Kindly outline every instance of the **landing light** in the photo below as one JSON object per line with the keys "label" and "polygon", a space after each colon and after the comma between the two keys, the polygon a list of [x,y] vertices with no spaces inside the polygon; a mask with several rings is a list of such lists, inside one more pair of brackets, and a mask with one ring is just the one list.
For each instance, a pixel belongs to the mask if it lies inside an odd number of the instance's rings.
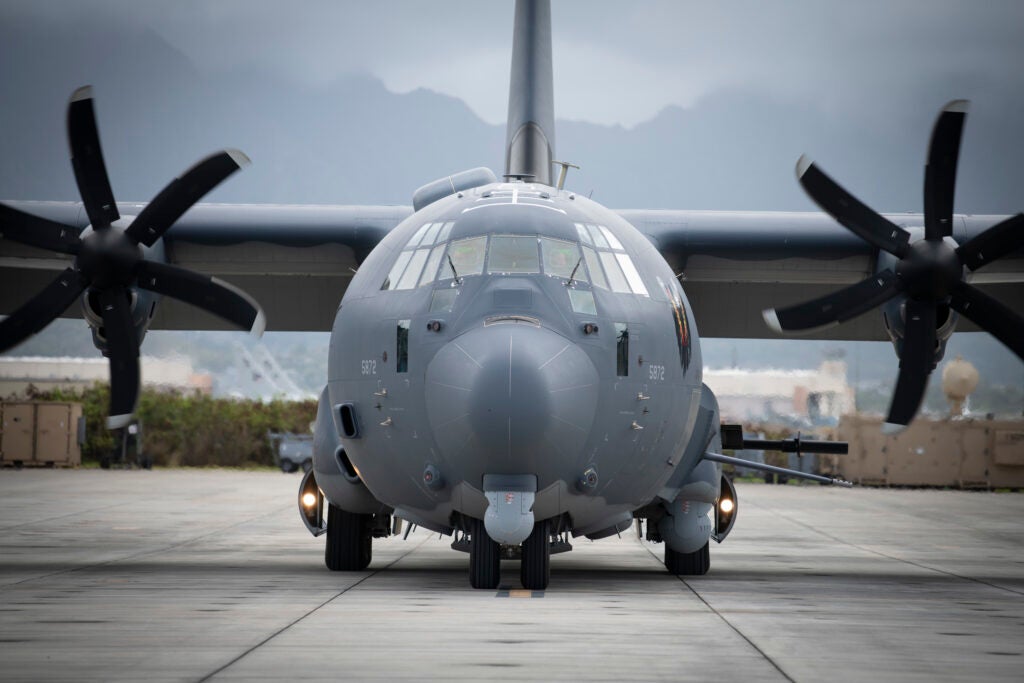
{"label": "landing light", "polygon": [[303,505],[307,508],[313,508],[317,503],[317,497],[313,492],[308,492],[303,495],[302,500]]}
{"label": "landing light", "polygon": [[720,501],[719,505],[721,512],[726,514],[730,513],[734,510],[735,506],[734,502],[730,499],[726,498]]}

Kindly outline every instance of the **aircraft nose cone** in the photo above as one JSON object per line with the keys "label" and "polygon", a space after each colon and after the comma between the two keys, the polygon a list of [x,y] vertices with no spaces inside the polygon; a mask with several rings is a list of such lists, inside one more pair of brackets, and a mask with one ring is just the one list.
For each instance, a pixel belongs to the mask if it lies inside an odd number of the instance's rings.
{"label": "aircraft nose cone", "polygon": [[557,475],[559,464],[576,462],[592,426],[597,403],[597,372],[586,353],[573,342],[556,333],[527,323],[502,323],[476,328],[452,340],[439,351],[426,370],[427,413],[444,460],[459,463],[463,478],[478,486],[475,476],[485,473],[531,473]]}

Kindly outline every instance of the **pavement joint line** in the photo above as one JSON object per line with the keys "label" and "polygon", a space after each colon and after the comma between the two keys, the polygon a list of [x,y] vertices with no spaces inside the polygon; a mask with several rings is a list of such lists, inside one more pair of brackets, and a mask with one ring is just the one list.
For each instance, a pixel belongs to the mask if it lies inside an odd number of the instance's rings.
{"label": "pavement joint line", "polygon": [[815,532],[838,543],[845,545],[888,559],[963,580],[973,582],[1017,595],[1024,596],[1024,592],[996,584],[974,577],[962,575],[951,571],[927,565],[911,560],[894,556],[853,542],[844,540],[829,533],[816,528],[776,509],[753,503],[746,503],[788,520],[797,525]]}
{"label": "pavement joint line", "polygon": [[17,529],[24,527],[58,520],[79,515],[91,513],[118,507],[122,507],[127,505],[131,505],[134,502],[119,503],[73,512],[53,517],[25,522],[4,527],[0,527],[0,532]]}
{"label": "pavement joint line", "polygon": [[[785,672],[777,662],[757,645],[733,623],[713,606],[690,584],[681,576],[676,575],[675,578],[681,583],[715,615],[726,625],[744,640],[760,655],[778,671],[781,676],[791,683],[795,683],[795,679]],[[635,541],[642,546],[654,559],[659,564],[663,565],[663,563],[652,550],[639,539]]]}
{"label": "pavement joint line", "polygon": [[235,664],[250,654],[289,629],[379,573],[391,567],[423,545],[432,536],[426,536],[423,540],[387,564],[373,571],[357,581],[346,587],[309,611],[303,614],[257,643],[214,671],[199,679],[196,683],[204,683]]}
{"label": "pavement joint line", "polygon": [[236,527],[274,515],[281,514],[292,506],[279,508],[265,514],[245,519],[225,527],[166,546],[154,549],[142,551],[129,555],[87,565],[71,567],[44,574],[26,578],[9,584],[0,585],[0,592],[19,585],[48,578],[59,575],[101,567],[138,558],[174,550],[211,536],[217,535]]}

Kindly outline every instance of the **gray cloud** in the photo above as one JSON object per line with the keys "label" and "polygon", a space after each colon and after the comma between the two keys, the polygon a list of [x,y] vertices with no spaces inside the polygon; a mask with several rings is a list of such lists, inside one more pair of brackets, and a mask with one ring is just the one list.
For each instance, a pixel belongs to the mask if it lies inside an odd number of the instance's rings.
{"label": "gray cloud", "polygon": [[[1022,90],[1024,4],[1011,0],[988,0],[984,2],[872,0],[857,2],[810,0],[781,3],[734,0],[730,2],[681,2],[670,0],[631,3],[554,0],[557,108],[560,117],[601,123],[631,125],[650,118],[667,105],[688,106],[723,89],[756,90],[837,114],[853,106],[889,115],[919,104],[929,111],[953,96],[996,100]],[[95,0],[81,2],[8,0],[1,15],[34,14],[54,22],[72,24],[85,15],[151,28],[187,55],[202,70],[270,69],[301,84],[323,85],[351,72],[373,74],[398,93],[424,87],[461,98],[488,123],[504,120],[511,31],[512,2],[427,2],[412,0],[367,3],[320,0],[284,4],[276,0],[227,0],[178,2]]]}

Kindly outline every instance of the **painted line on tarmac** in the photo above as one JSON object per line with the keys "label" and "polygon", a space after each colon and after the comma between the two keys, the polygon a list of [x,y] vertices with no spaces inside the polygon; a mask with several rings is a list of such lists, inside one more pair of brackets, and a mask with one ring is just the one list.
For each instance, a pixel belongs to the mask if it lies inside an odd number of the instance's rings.
{"label": "painted line on tarmac", "polygon": [[235,664],[256,650],[299,623],[379,573],[391,567],[416,550],[433,536],[428,535],[418,544],[387,564],[369,573],[365,576],[332,596],[309,611],[290,622],[255,645],[246,650],[222,666],[203,677],[199,679],[197,683],[204,683]]}
{"label": "painted line on tarmac", "polygon": [[956,573],[951,571],[927,565],[911,560],[894,556],[878,550],[847,541],[795,518],[776,509],[748,502],[746,504],[756,507],[780,517],[792,523],[812,531],[837,543],[858,549],[865,552],[894,561],[906,564],[955,578],[980,584],[1018,595],[1024,595],[1024,591],[1017,590],[981,579]]}
{"label": "painted line on tarmac", "polygon": [[[733,623],[714,607],[691,585],[681,576],[674,576],[678,580],[714,614],[725,624],[746,642],[784,677],[789,683],[795,683],[795,679],[788,675],[776,661],[757,645]],[[658,557],[648,546],[637,539],[637,543],[647,550],[658,564],[664,564]]]}

